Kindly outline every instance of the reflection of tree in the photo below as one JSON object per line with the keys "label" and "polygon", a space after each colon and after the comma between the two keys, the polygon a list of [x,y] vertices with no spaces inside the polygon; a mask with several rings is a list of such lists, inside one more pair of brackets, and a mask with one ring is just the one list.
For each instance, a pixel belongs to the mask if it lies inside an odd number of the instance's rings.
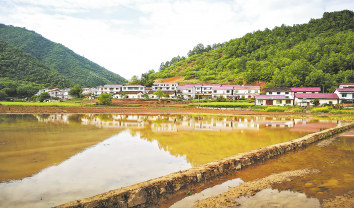
{"label": "reflection of tree", "polygon": [[48,114],[38,114],[37,116],[42,119],[47,119],[51,116]]}
{"label": "reflection of tree", "polygon": [[100,114],[96,116],[98,117],[97,118],[104,122],[108,122],[113,120],[112,114]]}
{"label": "reflection of tree", "polygon": [[80,123],[80,125],[82,121],[81,119],[85,116],[81,114],[72,114],[68,116],[68,120],[71,122]]}

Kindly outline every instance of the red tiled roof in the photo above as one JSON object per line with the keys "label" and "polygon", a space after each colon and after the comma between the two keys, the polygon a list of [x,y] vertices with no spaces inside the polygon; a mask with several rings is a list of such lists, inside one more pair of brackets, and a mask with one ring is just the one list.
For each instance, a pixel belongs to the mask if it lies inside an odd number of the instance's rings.
{"label": "red tiled roof", "polygon": [[290,98],[286,98],[285,95],[256,95],[255,98],[258,99],[292,99]]}
{"label": "red tiled roof", "polygon": [[312,98],[329,99],[338,99],[338,98],[337,94],[333,93],[296,93],[295,96],[297,98],[307,98],[311,99]]}
{"label": "red tiled roof", "polygon": [[291,91],[296,92],[320,92],[321,90],[321,88],[319,87],[310,87],[306,88],[291,88]]}
{"label": "red tiled roof", "polygon": [[335,89],[339,92],[343,92],[354,91],[354,88],[337,88]]}

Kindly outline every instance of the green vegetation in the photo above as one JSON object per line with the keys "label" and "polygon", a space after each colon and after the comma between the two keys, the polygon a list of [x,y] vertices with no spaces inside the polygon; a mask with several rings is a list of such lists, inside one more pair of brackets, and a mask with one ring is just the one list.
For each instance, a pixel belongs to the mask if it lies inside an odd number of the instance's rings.
{"label": "green vegetation", "polygon": [[168,97],[168,95],[166,95],[163,91],[162,93],[161,89],[157,89],[159,90],[155,92],[153,92],[153,95],[157,95],[158,97],[159,100],[161,97]]}
{"label": "green vegetation", "polygon": [[313,108],[312,107],[311,112],[316,113],[327,113],[331,111],[332,110],[334,109],[331,107],[315,107],[317,108]]}
{"label": "green vegetation", "polygon": [[40,94],[39,97],[39,101],[42,102],[47,99],[51,98],[50,94],[48,92],[44,92]]}
{"label": "green vegetation", "polygon": [[74,107],[89,106],[93,106],[94,103],[89,103],[84,105],[80,103],[64,102],[0,102],[1,105],[6,106],[35,106],[52,107]]}
{"label": "green vegetation", "polygon": [[188,83],[220,83],[229,84],[252,83],[259,80],[267,82],[267,87],[296,87],[317,86],[324,87],[326,92],[331,92],[342,82],[354,82],[354,30],[354,12],[347,10],[338,12],[324,13],[322,19],[311,19],[308,24],[295,25],[291,26],[282,25],[271,30],[257,31],[247,34],[241,38],[234,39],[219,45],[214,50],[206,50],[199,44],[195,48],[197,52],[189,53],[189,58],[182,58],[178,61],[160,66],[160,71],[149,76],[159,78],[164,78],[184,76]]}
{"label": "green vegetation", "polygon": [[83,97],[82,93],[82,89],[80,85],[78,84],[74,86],[69,92],[69,94],[78,98]]}
{"label": "green vegetation", "polygon": [[203,107],[220,108],[228,108],[245,107],[249,107],[254,106],[254,103],[238,102],[213,102],[209,103],[190,103],[189,106],[198,106]]}
{"label": "green vegetation", "polygon": [[112,103],[112,99],[113,99],[111,94],[109,93],[103,93],[98,96],[99,104],[104,105],[110,105]]}
{"label": "green vegetation", "polygon": [[25,97],[30,97],[37,93],[39,89],[42,89],[47,87],[52,88],[58,87],[63,88],[73,85],[73,83],[69,80],[64,77],[58,72],[52,69],[44,64],[34,57],[18,48],[0,40],[0,88],[1,94],[6,93],[5,97],[9,96],[12,97],[16,96]]}
{"label": "green vegetation", "polygon": [[[58,85],[67,86],[69,80],[76,84],[87,87],[109,84],[123,84],[127,81],[122,77],[94,63],[83,57],[78,55],[64,46],[53,42],[32,31],[27,30],[24,28],[9,26],[2,24],[0,24],[0,49],[4,45],[3,41],[19,48],[14,52],[20,56],[12,56],[11,59],[6,59],[2,64],[2,66],[7,66],[8,70],[16,71],[16,76],[22,73],[20,70],[16,70],[13,66],[20,67],[29,75],[33,76],[32,80],[29,79],[28,81],[44,84],[53,82],[54,76],[47,76],[34,69],[38,68],[42,70],[51,71],[51,75],[56,71],[58,80],[54,82]],[[40,64],[31,61],[36,64],[28,70],[26,69],[32,65],[30,64],[23,63],[22,58],[31,59],[28,57],[35,57]],[[0,77],[11,77],[11,73],[5,76],[2,72]],[[37,73],[39,77],[38,80],[33,80],[38,76],[32,73]],[[47,82],[41,81],[47,77]],[[0,56],[2,56],[3,51],[0,51]],[[24,73],[22,77],[27,77]],[[64,79],[60,74],[68,79]],[[25,52],[20,53],[21,50]],[[3,69],[1,68],[1,73]]]}

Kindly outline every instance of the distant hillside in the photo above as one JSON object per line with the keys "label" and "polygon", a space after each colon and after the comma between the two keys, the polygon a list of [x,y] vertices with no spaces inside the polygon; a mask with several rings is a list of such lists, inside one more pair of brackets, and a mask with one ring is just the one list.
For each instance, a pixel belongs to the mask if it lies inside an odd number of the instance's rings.
{"label": "distant hillside", "polygon": [[0,40],[0,91],[4,92],[9,96],[27,96],[25,97],[33,96],[40,88],[49,87],[60,87],[62,88],[72,86],[73,84],[72,82],[64,77],[58,72],[48,67],[31,55],[12,45]]}
{"label": "distant hillside", "polygon": [[71,50],[60,44],[55,43],[32,31],[27,30],[23,28],[8,26],[0,23],[0,39],[19,48],[35,57],[45,65],[57,71],[65,77],[72,81],[73,83],[82,85],[83,86],[95,86],[107,84],[123,84],[127,81],[122,77],[112,72],[111,72],[100,66],[83,57],[78,55]]}
{"label": "distant hillside", "polygon": [[[266,81],[268,87],[285,87],[318,86],[324,87],[326,91],[332,91],[341,82],[354,82],[354,15],[353,11],[345,10],[338,12],[324,13],[322,19],[311,19],[308,24],[276,27],[272,30],[257,31],[247,34],[241,38],[233,39],[222,44],[214,44],[216,47],[204,47],[201,43],[188,53],[188,58],[183,57],[179,59],[160,66],[160,71],[153,73],[145,73],[141,80],[160,79],[185,76],[185,83],[233,83],[237,84],[244,83],[252,83],[256,81]],[[139,84],[139,79],[134,81]]]}

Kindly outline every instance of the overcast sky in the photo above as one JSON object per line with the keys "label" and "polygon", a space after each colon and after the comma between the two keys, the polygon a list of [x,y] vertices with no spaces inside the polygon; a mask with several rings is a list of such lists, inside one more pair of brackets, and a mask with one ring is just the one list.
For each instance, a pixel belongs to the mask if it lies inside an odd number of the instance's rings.
{"label": "overcast sky", "polygon": [[224,42],[236,38],[241,37],[247,33],[267,28],[272,29],[276,26],[308,23],[311,18],[321,18],[324,12],[340,11],[345,9],[354,10],[354,0],[348,0],[223,0],[213,1],[183,0],[50,0],[0,0],[0,23],[21,27],[35,31],[51,41],[62,44],[77,53],[104,67],[109,70],[129,79],[134,75],[140,75],[151,69],[158,70],[161,63],[170,60],[177,55],[184,56],[196,45],[200,43],[205,45]]}

